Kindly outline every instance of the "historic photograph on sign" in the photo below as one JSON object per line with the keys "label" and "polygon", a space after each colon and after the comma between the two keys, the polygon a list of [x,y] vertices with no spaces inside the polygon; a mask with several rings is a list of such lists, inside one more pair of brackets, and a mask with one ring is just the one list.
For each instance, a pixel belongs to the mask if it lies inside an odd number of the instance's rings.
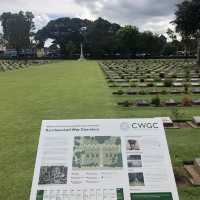
{"label": "historic photograph on sign", "polygon": [[137,140],[133,139],[129,139],[128,141],[127,139],[126,148],[128,151],[140,150],[139,142]]}
{"label": "historic photograph on sign", "polygon": [[66,184],[67,182],[67,176],[68,168],[64,166],[42,166],[40,169],[39,183],[40,185],[45,184]]}
{"label": "historic photograph on sign", "polygon": [[142,164],[141,155],[128,155],[127,158],[127,163],[129,168],[136,167],[142,167]]}
{"label": "historic photograph on sign", "polygon": [[144,186],[144,177],[142,172],[138,172],[140,173],[130,173],[128,174],[129,180],[129,185],[132,186]]}
{"label": "historic photograph on sign", "polygon": [[37,193],[36,200],[43,200],[44,194],[44,190],[38,190]]}
{"label": "historic photograph on sign", "polygon": [[73,159],[73,169],[111,169],[109,168],[115,169],[122,168],[123,166],[122,158],[121,145],[121,138],[119,137],[103,136],[98,136],[92,137],[86,136],[84,137],[76,137],[74,138]]}

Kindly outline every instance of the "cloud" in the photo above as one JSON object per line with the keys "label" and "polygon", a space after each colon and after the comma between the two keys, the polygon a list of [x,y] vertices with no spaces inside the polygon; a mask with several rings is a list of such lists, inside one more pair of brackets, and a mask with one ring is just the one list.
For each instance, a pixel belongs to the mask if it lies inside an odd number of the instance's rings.
{"label": "cloud", "polygon": [[169,0],[165,1],[161,0],[58,0],[36,0],[32,1],[22,0],[1,0],[0,14],[1,13],[6,11],[17,12],[20,10],[26,11],[28,10],[33,12],[36,17],[35,18],[36,27],[39,29],[48,23],[48,21],[54,18],[67,16],[68,17],[77,17],[86,18],[94,20],[98,17],[102,17],[109,20],[113,22],[119,23],[123,25],[128,24],[136,25],[142,30],[151,30],[160,33],[164,33],[169,25],[169,22],[174,19],[175,4],[180,2],[183,0]]}
{"label": "cloud", "polygon": [[36,26],[36,30],[38,30],[42,28],[48,24],[48,22],[52,19],[46,14],[37,14],[34,19],[34,22]]}
{"label": "cloud", "polygon": [[157,0],[74,0],[78,3],[88,8],[95,17],[101,16],[115,22],[119,23],[123,25],[130,24],[138,26],[142,31],[149,30],[160,33],[165,33],[168,27],[174,28],[169,24],[174,18],[174,12],[176,8],[176,4],[182,2],[182,0],[169,0],[165,1]]}

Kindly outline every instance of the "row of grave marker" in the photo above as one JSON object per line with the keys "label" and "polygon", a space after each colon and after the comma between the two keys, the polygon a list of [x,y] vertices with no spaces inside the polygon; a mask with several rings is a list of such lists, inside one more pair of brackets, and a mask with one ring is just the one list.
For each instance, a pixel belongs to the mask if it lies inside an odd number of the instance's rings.
{"label": "row of grave marker", "polygon": [[0,71],[4,72],[7,71],[12,70],[16,70],[30,67],[32,65],[40,65],[49,63],[51,61],[45,60],[29,60],[25,61],[17,60],[13,61],[9,60],[1,60],[0,63]]}
{"label": "row of grave marker", "polygon": [[162,121],[165,128],[184,128],[182,127],[187,128],[185,127],[190,128],[200,128],[200,116],[194,116],[191,121],[175,121],[177,120],[173,121],[170,117],[160,117]]}
{"label": "row of grave marker", "polygon": [[184,88],[169,88],[161,89],[163,88],[157,89],[150,89],[152,88],[144,89],[135,89],[135,90],[131,88],[132,89],[124,90],[120,89],[120,90],[115,91],[111,94],[116,95],[122,96],[131,95],[141,95],[158,94],[164,94],[162,95],[169,94],[187,94],[191,92],[191,93],[196,94],[200,94],[200,88],[196,87],[197,88],[192,88],[190,91],[189,88],[186,92]]}
{"label": "row of grave marker", "polygon": [[[188,99],[187,102],[187,104],[183,102],[179,102],[173,99],[170,99],[164,102],[158,103],[160,104],[155,104],[147,100],[142,99],[140,100],[136,100],[135,102],[127,101],[118,102],[117,104],[124,107],[136,106],[141,107],[154,106],[158,107],[169,106],[184,106],[182,107],[189,106],[199,106],[200,104],[200,99],[195,99],[191,100],[191,103]],[[184,99],[183,100],[184,102]]]}

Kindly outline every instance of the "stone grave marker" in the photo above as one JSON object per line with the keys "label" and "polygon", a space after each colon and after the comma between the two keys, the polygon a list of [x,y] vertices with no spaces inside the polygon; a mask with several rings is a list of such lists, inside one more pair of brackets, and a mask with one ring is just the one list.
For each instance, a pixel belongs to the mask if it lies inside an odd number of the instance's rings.
{"label": "stone grave marker", "polygon": [[188,177],[187,177],[190,182],[195,186],[200,186],[200,158],[196,158],[194,161],[194,164],[190,164],[184,165],[185,170],[188,172]]}
{"label": "stone grave marker", "polygon": [[192,88],[192,93],[199,94],[200,92],[200,88]]}
{"label": "stone grave marker", "polygon": [[192,99],[192,104],[196,105],[200,105],[200,99],[194,99],[193,101]]}
{"label": "stone grave marker", "polygon": [[164,127],[173,127],[174,125],[172,119],[169,117],[160,117],[163,123]]}
{"label": "stone grave marker", "polygon": [[200,86],[200,83],[198,82],[191,82],[191,86]]}
{"label": "stone grave marker", "polygon": [[183,83],[179,82],[175,82],[174,81],[173,86],[178,87],[182,87],[183,85]]}
{"label": "stone grave marker", "polygon": [[170,99],[166,101],[165,104],[167,106],[177,106],[178,105],[178,101],[177,103],[174,99]]}
{"label": "stone grave marker", "polygon": [[200,126],[200,116],[194,116],[193,119],[194,124],[195,122],[195,125]]}
{"label": "stone grave marker", "polygon": [[136,104],[138,105],[136,106],[150,106],[150,103],[148,101],[144,100],[138,100]]}
{"label": "stone grave marker", "polygon": [[160,82],[156,83],[155,82],[155,86],[159,87],[163,87],[164,85],[164,83]]}
{"label": "stone grave marker", "polygon": [[196,169],[200,176],[200,158],[196,158],[194,162],[195,169]]}

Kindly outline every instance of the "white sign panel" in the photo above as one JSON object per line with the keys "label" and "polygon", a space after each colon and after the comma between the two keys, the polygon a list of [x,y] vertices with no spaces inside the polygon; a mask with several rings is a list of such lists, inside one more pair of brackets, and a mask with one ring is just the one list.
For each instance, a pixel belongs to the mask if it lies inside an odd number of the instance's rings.
{"label": "white sign panel", "polygon": [[169,154],[165,133],[161,119],[102,119],[100,120],[73,120],[43,121],[42,124],[40,138],[31,193],[30,200],[155,200],[179,200]]}

